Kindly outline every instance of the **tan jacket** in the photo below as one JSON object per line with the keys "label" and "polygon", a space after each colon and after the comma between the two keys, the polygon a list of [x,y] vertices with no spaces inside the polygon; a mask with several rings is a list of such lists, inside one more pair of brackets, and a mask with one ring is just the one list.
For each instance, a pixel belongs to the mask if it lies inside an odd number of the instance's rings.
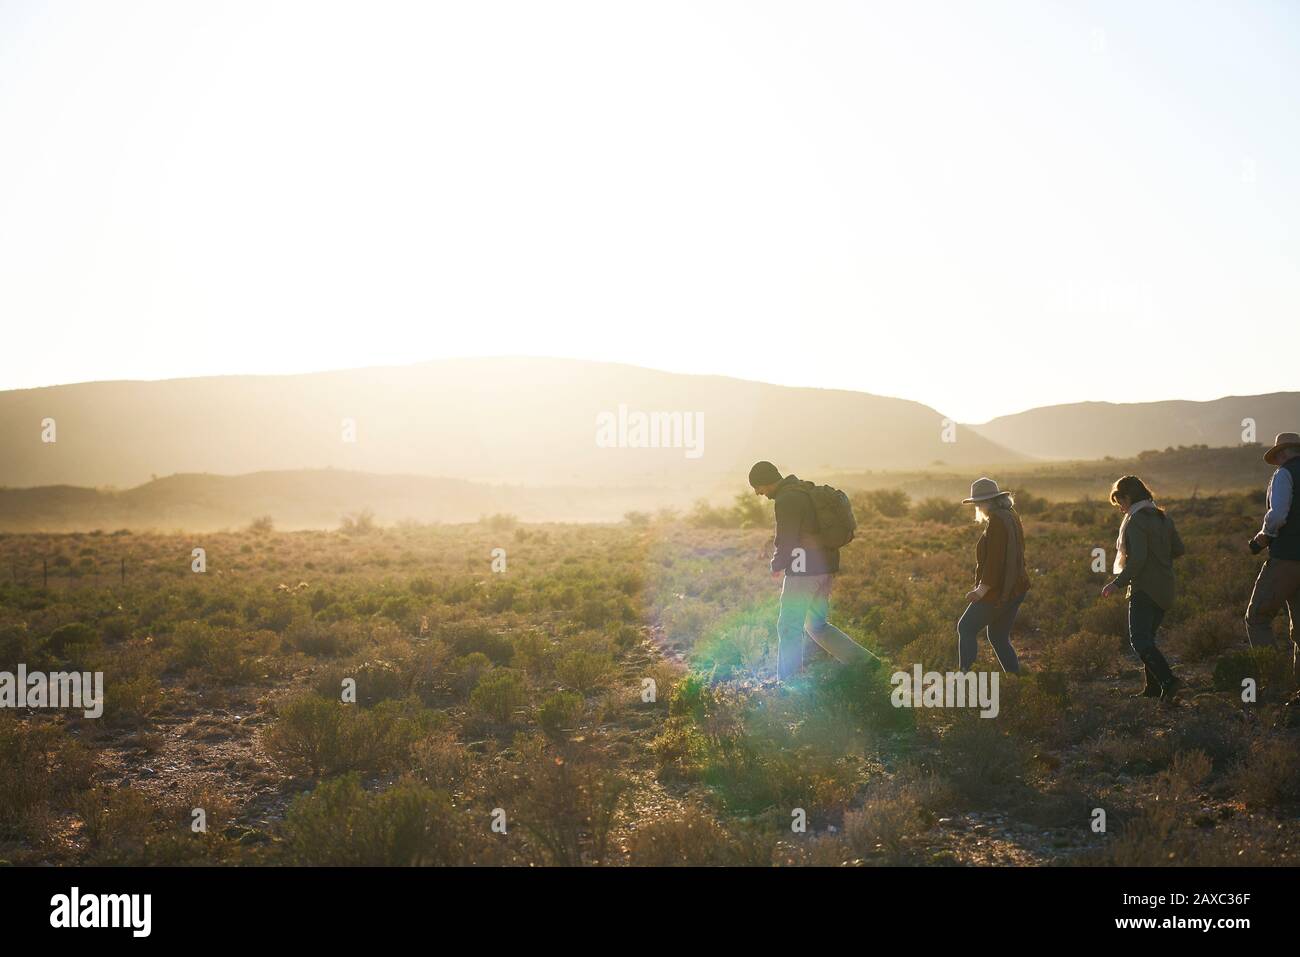
{"label": "tan jacket", "polygon": [[994,508],[990,510],[987,527],[977,546],[976,587],[987,586],[985,593],[977,600],[982,603],[1001,604],[1026,592],[1030,586],[1025,564],[1023,528],[1017,513],[1011,508]]}

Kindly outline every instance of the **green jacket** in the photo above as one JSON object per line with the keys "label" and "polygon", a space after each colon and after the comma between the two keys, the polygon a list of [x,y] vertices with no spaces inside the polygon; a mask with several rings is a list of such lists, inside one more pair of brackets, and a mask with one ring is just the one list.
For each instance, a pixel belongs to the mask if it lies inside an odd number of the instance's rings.
{"label": "green jacket", "polygon": [[1144,508],[1133,514],[1125,531],[1126,560],[1124,569],[1115,579],[1116,586],[1129,588],[1129,595],[1139,591],[1147,593],[1159,607],[1166,610],[1173,605],[1175,598],[1175,580],[1173,560],[1185,554],[1185,548],[1172,519],[1153,508]]}

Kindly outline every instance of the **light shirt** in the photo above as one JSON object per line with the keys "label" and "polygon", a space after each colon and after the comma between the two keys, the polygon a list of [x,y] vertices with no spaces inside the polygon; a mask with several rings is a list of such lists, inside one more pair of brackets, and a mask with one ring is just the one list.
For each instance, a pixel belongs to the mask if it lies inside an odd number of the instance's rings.
{"label": "light shirt", "polygon": [[1293,482],[1291,472],[1285,468],[1280,468],[1275,471],[1268,487],[1267,498],[1268,509],[1264,518],[1262,530],[1265,535],[1271,538],[1277,536],[1279,530],[1286,522],[1293,500]]}

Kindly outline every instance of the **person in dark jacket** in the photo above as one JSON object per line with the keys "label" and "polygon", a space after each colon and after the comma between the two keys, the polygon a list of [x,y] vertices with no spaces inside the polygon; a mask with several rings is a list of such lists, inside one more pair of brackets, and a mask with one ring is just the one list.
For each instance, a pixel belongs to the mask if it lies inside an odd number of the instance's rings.
{"label": "person in dark jacket", "polygon": [[832,578],[840,569],[839,549],[822,547],[816,540],[817,521],[811,498],[795,475],[783,476],[772,462],[760,461],[750,469],[749,482],[755,493],[774,500],[776,525],[773,556],[770,565],[772,575],[783,579],[778,624],[778,676],[784,681],[802,670],[806,637],[810,637],[831,656],[841,663],[849,664],[875,659],[874,655],[828,621],[829,601]]}
{"label": "person in dark jacket", "polygon": [[1155,504],[1151,492],[1138,476],[1128,475],[1116,481],[1110,495],[1111,503],[1124,514],[1116,544],[1116,558],[1113,566],[1114,578],[1103,587],[1102,596],[1109,597],[1121,588],[1128,589],[1128,625],[1131,645],[1144,666],[1145,686],[1136,696],[1172,700],[1181,683],[1156,645],[1156,633],[1175,596],[1174,560],[1186,552],[1171,518]]}
{"label": "person in dark jacket", "polygon": [[972,483],[970,496],[962,504],[975,504],[977,519],[987,526],[976,547],[976,585],[965,597],[969,604],[957,624],[960,671],[969,671],[977,656],[979,634],[984,630],[1004,672],[1019,673],[1020,667],[1010,636],[1016,616],[1029,588],[1029,581],[1025,565],[1023,529],[1010,491],[1000,490],[995,480],[983,477]]}
{"label": "person in dark jacket", "polygon": [[1253,540],[1256,547],[1268,547],[1269,555],[1257,577],[1245,617],[1248,640],[1252,646],[1273,646],[1276,642],[1271,622],[1283,606],[1287,607],[1293,660],[1293,669],[1300,678],[1300,647],[1297,643],[1297,620],[1300,616],[1300,510],[1294,505],[1300,493],[1300,433],[1281,433],[1263,458],[1275,468],[1267,491],[1267,510],[1262,527]]}

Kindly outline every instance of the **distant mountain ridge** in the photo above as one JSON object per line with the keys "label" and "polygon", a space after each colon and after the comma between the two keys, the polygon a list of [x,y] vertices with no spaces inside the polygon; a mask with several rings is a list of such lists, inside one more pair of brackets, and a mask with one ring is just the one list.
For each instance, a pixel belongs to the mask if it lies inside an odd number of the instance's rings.
{"label": "distant mountain ridge", "polygon": [[1251,396],[1231,396],[1202,402],[1178,400],[1128,404],[1090,402],[1041,407],[969,427],[979,435],[1029,456],[1050,459],[1090,459],[1133,456],[1143,451],[1193,445],[1224,447],[1252,441],[1244,432],[1253,421],[1256,441],[1268,447],[1277,432],[1300,431],[1300,392],[1285,392]]}
{"label": "distant mountain ridge", "polygon": [[[958,425],[922,403],[860,392],[788,387],[722,377],[672,373],[613,363],[534,358],[483,358],[305,374],[86,383],[0,392],[0,487],[134,488],[162,475],[208,474],[229,476],[325,469],[536,487],[698,489],[737,485],[755,459],[766,458],[797,474],[938,468],[968,471],[1040,460],[1127,458],[1147,450],[1189,445],[1233,446],[1247,441],[1242,420],[1253,420],[1257,441],[1266,445],[1277,431],[1300,429],[1300,393],[1120,405],[1092,402],[1037,408],[976,426]],[[51,419],[56,442],[41,441]]]}
{"label": "distant mountain ridge", "polygon": [[[942,414],[919,403],[854,392],[785,387],[720,377],[676,374],[623,365],[572,360],[499,358],[448,360],[412,365],[283,376],[250,376],[88,383],[0,393],[0,485],[24,487],[63,485],[134,487],[156,476],[183,473],[240,474],[330,468],[390,475],[417,475],[536,486],[694,486],[745,473],[756,458],[769,458],[787,470],[810,473],[829,468],[922,468],[938,460],[954,466],[1013,460],[1020,456],[961,426],[946,426]],[[598,417],[621,414],[661,413],[700,417],[702,448],[637,448],[636,430],[618,430],[615,447],[598,441]],[[56,442],[42,442],[42,421],[53,419]]]}

